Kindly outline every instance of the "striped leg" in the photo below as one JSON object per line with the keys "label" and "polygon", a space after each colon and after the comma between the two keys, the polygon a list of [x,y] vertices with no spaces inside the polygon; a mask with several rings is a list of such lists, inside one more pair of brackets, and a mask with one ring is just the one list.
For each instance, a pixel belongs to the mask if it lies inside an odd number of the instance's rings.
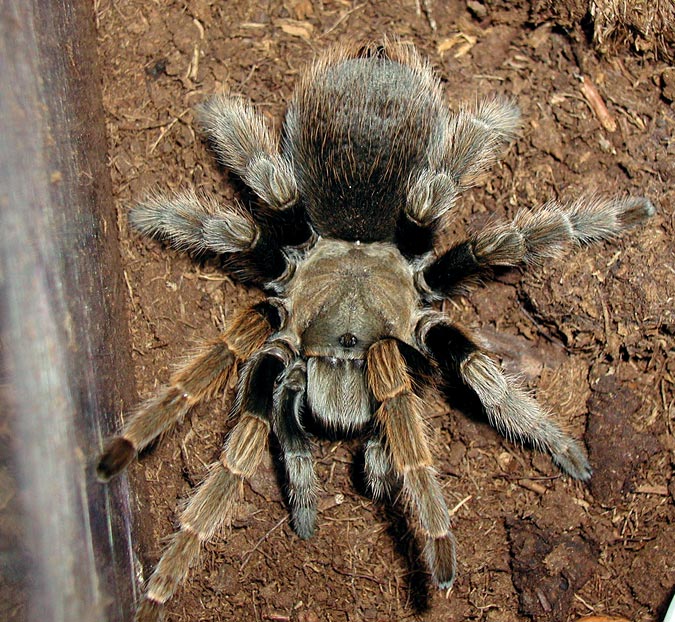
{"label": "striped leg", "polygon": [[254,474],[266,451],[273,406],[274,383],[289,362],[283,350],[270,346],[251,360],[244,371],[238,390],[239,420],[229,435],[219,461],[211,466],[209,475],[191,499],[179,518],[180,528],[163,554],[148,583],[144,600],[136,614],[136,622],[155,622],[161,615],[163,606],[173,594],[184,579],[199,554],[202,543],[212,537],[224,523],[230,520],[242,489],[243,482]]}
{"label": "striped leg", "polygon": [[654,207],[648,199],[632,197],[622,199],[585,196],[568,207],[552,202],[532,211],[520,211],[512,222],[495,224],[484,229],[467,240],[450,248],[417,275],[421,286],[426,288],[429,293],[448,295],[461,288],[462,283],[470,282],[489,273],[494,266],[540,265],[544,259],[559,256],[571,245],[589,244],[593,242],[614,238],[625,230],[642,223],[654,214]]}
{"label": "striped leg", "polygon": [[451,119],[445,134],[443,161],[443,167],[462,189],[474,184],[478,176],[493,164],[516,135],[520,126],[520,111],[514,103],[504,97],[480,100],[475,106],[464,106]]}
{"label": "striped leg", "polygon": [[214,96],[197,108],[198,120],[204,132],[211,142],[222,164],[236,172],[261,200],[275,210],[283,210],[295,203],[298,197],[296,181],[290,163],[278,153],[276,143],[265,122],[264,117],[255,111],[252,105],[244,102],[238,98],[223,96]]}
{"label": "striped leg", "polygon": [[483,100],[474,106],[465,106],[439,126],[436,133],[439,139],[431,150],[429,168],[419,170],[411,185],[403,212],[399,221],[396,239],[397,245],[406,256],[422,255],[432,250],[436,234],[446,215],[452,208],[459,193],[475,183],[478,176],[493,164],[509,142],[514,138],[520,123],[520,111],[510,100],[496,98]]}
{"label": "striped leg", "polygon": [[215,395],[224,387],[231,369],[237,360],[245,360],[262,347],[267,339],[279,326],[281,321],[278,308],[268,302],[263,302],[242,313],[224,334],[203,346],[187,363],[173,374],[168,385],[164,386],[156,395],[139,405],[129,418],[120,435],[111,439],[100,458],[96,473],[102,481],[106,481],[123,470],[139,452],[158,436],[167,430],[178,421],[196,404]]}
{"label": "striped leg", "polygon": [[449,588],[453,583],[456,571],[455,540],[450,530],[450,520],[448,510],[434,469],[423,418],[424,402],[413,392],[412,381],[397,342],[393,339],[383,339],[372,345],[367,353],[368,382],[374,397],[380,404],[374,416],[380,427],[394,471],[402,478],[403,491],[409,506],[416,514],[426,537],[424,552],[427,564],[437,585],[441,588]]}
{"label": "striped leg", "polygon": [[205,194],[200,196],[191,188],[171,196],[153,193],[133,207],[129,215],[130,222],[139,232],[148,237],[167,241],[175,249],[196,254],[207,252],[222,254],[250,251],[261,234],[260,228],[249,212],[235,205],[222,206],[217,203],[214,198]]}
{"label": "striped leg", "polygon": [[296,245],[309,238],[309,228],[299,208],[292,208],[282,212],[270,214],[264,221],[238,205],[220,205],[211,197],[203,193],[200,197],[192,190],[185,190],[175,195],[152,194],[137,204],[129,213],[129,221],[143,235],[166,242],[176,249],[189,252],[194,255],[213,254],[219,256],[224,262],[225,267],[242,282],[262,285],[281,276],[287,268],[287,262],[283,250],[284,245]]}
{"label": "striped leg", "polygon": [[542,451],[549,453],[559,468],[576,479],[587,481],[591,475],[591,469],[583,451],[577,442],[567,434],[551,419],[551,415],[540,407],[534,399],[503,373],[497,364],[460,330],[439,315],[425,319],[418,331],[422,340],[444,373],[459,377],[465,385],[474,391],[482,404],[489,421],[501,434],[510,439],[529,444]]}

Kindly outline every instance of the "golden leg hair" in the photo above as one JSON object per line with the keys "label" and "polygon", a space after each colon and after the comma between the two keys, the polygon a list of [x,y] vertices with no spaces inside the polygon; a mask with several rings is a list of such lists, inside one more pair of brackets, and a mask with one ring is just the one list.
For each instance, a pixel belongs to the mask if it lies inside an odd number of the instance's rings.
{"label": "golden leg hair", "polygon": [[212,537],[232,516],[235,505],[239,499],[244,479],[251,477],[259,465],[266,450],[269,426],[267,422],[249,413],[245,413],[230,433],[220,460],[211,466],[209,475],[190,500],[180,517],[180,529],[173,537],[168,547],[163,554],[148,583],[145,598],[136,615],[136,622],[153,622],[161,616],[163,605],[174,593],[198,557],[202,543]]}
{"label": "golden leg hair", "polygon": [[130,416],[120,435],[111,439],[100,459],[97,470],[100,480],[106,481],[123,470],[139,451],[181,419],[194,405],[217,394],[225,386],[230,371],[237,360],[245,360],[262,346],[273,331],[267,318],[255,308],[246,311],[236,318],[229,329],[216,339],[205,343],[187,363],[172,375],[168,384],[159,390],[156,395],[142,403]]}
{"label": "golden leg hair", "polygon": [[425,558],[434,580],[440,588],[449,588],[453,583],[456,570],[455,541],[450,529],[449,513],[432,462],[423,416],[424,402],[414,392],[405,361],[395,340],[386,338],[372,345],[368,352],[367,361],[368,382],[375,398],[381,403],[374,416],[380,426],[394,470],[402,477],[404,494],[410,507],[415,511],[426,537]]}

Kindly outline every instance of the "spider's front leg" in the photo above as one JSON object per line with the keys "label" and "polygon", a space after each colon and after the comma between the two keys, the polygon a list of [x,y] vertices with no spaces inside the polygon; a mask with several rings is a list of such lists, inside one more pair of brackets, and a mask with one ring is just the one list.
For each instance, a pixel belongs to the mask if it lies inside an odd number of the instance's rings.
{"label": "spider's front leg", "polygon": [[239,383],[236,405],[239,420],[228,436],[219,460],[210,467],[209,475],[190,500],[179,518],[180,528],[163,554],[148,583],[144,600],[136,614],[136,622],[153,622],[160,617],[164,605],[173,594],[184,579],[197,557],[203,542],[209,539],[232,517],[234,508],[241,494],[243,482],[254,474],[265,454],[274,408],[274,390],[275,384],[295,355],[284,341],[271,342],[247,363]]}
{"label": "spider's front leg", "polygon": [[317,481],[312,458],[310,438],[302,426],[302,414],[305,404],[306,380],[306,365],[303,359],[297,359],[286,371],[280,380],[275,397],[275,415],[273,423],[273,430],[280,444],[286,470],[288,499],[290,505],[292,525],[297,535],[304,539],[310,538],[314,533],[316,525],[317,507]]}
{"label": "spider's front leg", "polygon": [[449,588],[453,583],[456,571],[455,540],[450,530],[450,519],[447,506],[433,466],[423,417],[424,401],[414,392],[412,379],[408,372],[406,362],[395,339],[386,338],[374,343],[367,352],[367,368],[368,382],[373,395],[380,405],[375,414],[375,418],[385,442],[390,462],[395,472],[402,480],[403,491],[409,504],[418,517],[426,538],[424,551],[427,564],[437,585],[441,588]]}
{"label": "spider's front leg", "polygon": [[366,440],[364,448],[364,468],[366,479],[366,483],[372,497],[376,501],[390,497],[393,489],[395,489],[396,483],[385,441],[377,434]]}
{"label": "spider's front leg", "polygon": [[592,472],[586,456],[577,442],[559,427],[531,396],[505,375],[496,363],[459,329],[440,314],[429,314],[418,324],[417,335],[439,365],[443,374],[453,380],[458,378],[476,394],[482,405],[490,424],[508,439],[530,444],[540,450],[549,453],[558,467],[575,479],[587,481]]}
{"label": "spider's front leg", "polygon": [[267,300],[243,312],[221,336],[203,345],[195,355],[172,375],[170,382],[153,397],[140,404],[127,421],[120,435],[111,439],[101,456],[97,468],[97,474],[102,481],[106,481],[123,470],[143,448],[181,419],[196,404],[215,395],[225,386],[230,371],[236,361],[247,359],[263,345],[268,338],[281,324],[280,308]]}

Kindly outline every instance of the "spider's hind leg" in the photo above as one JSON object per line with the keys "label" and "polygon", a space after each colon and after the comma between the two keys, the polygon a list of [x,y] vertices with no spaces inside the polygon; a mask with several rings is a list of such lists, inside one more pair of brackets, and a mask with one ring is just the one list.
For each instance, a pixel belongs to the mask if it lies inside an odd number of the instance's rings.
{"label": "spider's hind leg", "polygon": [[244,102],[238,98],[220,95],[210,98],[197,108],[197,118],[204,132],[211,142],[222,164],[237,173],[241,178],[264,203],[275,210],[283,210],[295,204],[298,198],[297,185],[290,162],[281,155],[263,117],[255,111],[252,105]]}
{"label": "spider's hind leg", "polygon": [[418,273],[418,279],[423,289],[433,294],[450,295],[465,283],[487,274],[496,266],[540,265],[545,258],[559,257],[569,246],[586,244],[614,238],[627,229],[642,223],[654,214],[654,207],[648,199],[639,197],[607,198],[585,195],[567,207],[554,201],[532,211],[520,210],[512,222],[492,224],[465,241],[453,246]]}
{"label": "spider's hind leg", "polygon": [[396,477],[393,471],[386,445],[380,436],[376,435],[368,439],[364,445],[364,470],[366,478],[366,484],[372,497],[376,501],[390,497],[393,489],[396,483]]}
{"label": "spider's hind leg", "polygon": [[459,193],[474,184],[479,175],[491,165],[514,137],[520,124],[520,111],[510,100],[503,98],[484,99],[473,107],[463,106],[456,115],[440,114],[428,148],[428,165],[419,170],[411,180],[404,209],[397,224],[396,244],[406,256],[420,256],[433,249],[435,235],[445,216],[453,207]]}

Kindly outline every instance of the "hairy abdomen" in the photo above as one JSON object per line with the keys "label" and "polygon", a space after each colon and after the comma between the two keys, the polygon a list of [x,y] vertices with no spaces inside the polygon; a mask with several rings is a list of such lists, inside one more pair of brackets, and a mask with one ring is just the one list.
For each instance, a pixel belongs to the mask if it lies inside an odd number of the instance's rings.
{"label": "hairy abdomen", "polygon": [[334,64],[321,65],[301,84],[287,113],[283,149],[291,158],[299,189],[312,222],[321,235],[365,242],[393,240],[399,216],[406,199],[411,171],[426,165],[429,142],[440,136],[439,121],[444,113],[438,92],[426,72],[386,58],[338,58]]}

